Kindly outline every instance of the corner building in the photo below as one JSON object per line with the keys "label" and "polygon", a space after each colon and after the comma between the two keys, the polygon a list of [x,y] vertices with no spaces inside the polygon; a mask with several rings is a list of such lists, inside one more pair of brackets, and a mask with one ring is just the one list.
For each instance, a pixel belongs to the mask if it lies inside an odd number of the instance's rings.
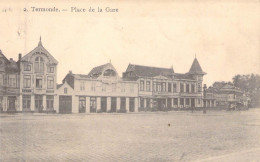
{"label": "corner building", "polygon": [[44,48],[40,39],[37,47],[27,54],[21,58],[20,63],[20,110],[27,112],[55,112],[55,108],[57,104],[56,86],[57,76],[57,69],[58,61]]}
{"label": "corner building", "polygon": [[117,72],[111,63],[107,63],[93,68],[87,75],[81,74],[74,74],[70,71],[65,77],[62,84],[58,86],[57,92],[59,99],[59,104],[58,109],[59,113],[85,113],[108,112],[138,112],[138,84],[134,81],[127,81],[123,80],[119,77]]}
{"label": "corner building", "polygon": [[203,77],[206,73],[202,69],[196,57],[189,71],[189,72],[182,74],[174,72],[173,68],[164,68],[145,66],[129,64],[127,69],[123,74],[123,79],[126,80],[136,81],[138,83],[139,103],[139,111],[147,110],[151,109],[160,110],[167,110],[177,108],[202,107],[203,105],[203,100],[202,87]]}

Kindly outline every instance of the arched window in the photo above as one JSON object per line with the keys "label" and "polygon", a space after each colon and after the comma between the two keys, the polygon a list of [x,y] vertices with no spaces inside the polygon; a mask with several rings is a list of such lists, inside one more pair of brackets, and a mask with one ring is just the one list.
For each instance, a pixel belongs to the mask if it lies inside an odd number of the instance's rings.
{"label": "arched window", "polygon": [[38,57],[35,58],[35,61],[34,66],[35,72],[40,73],[44,72],[44,62],[43,58],[38,56]]}
{"label": "arched window", "polygon": [[103,75],[106,76],[116,76],[116,72],[115,71],[111,69],[107,69],[104,73]]}

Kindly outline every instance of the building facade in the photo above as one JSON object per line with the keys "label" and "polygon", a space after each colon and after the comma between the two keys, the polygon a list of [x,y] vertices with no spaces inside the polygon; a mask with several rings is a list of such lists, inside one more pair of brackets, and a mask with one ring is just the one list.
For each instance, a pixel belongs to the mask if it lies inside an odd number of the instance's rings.
{"label": "building facade", "polygon": [[63,84],[58,85],[57,93],[59,98],[59,113],[85,113],[108,112],[138,112],[138,84],[134,81],[125,81],[120,78],[116,70],[111,63],[108,63],[94,68],[86,75],[82,74],[74,74],[71,72],[68,73],[63,80]]}
{"label": "building facade", "polygon": [[19,61],[17,62],[15,62],[12,58],[9,60],[6,58],[2,52],[1,50],[0,52],[0,111],[3,112],[16,112],[19,108],[19,77],[20,79],[19,70]]}
{"label": "building facade", "polygon": [[168,110],[172,108],[180,108],[199,107],[203,107],[203,101],[202,87],[203,77],[206,73],[202,70],[199,63],[197,59],[195,58],[191,67],[188,73],[182,74],[174,72],[173,68],[162,68],[145,66],[129,64],[128,68],[126,70],[123,74],[123,79],[126,80],[136,81],[139,86],[139,111],[150,109],[163,110]]}
{"label": "building facade", "polygon": [[54,112],[57,102],[56,88],[57,76],[57,69],[58,61],[44,48],[40,39],[37,47],[27,54],[21,58],[20,63],[20,85],[19,110],[26,112]]}

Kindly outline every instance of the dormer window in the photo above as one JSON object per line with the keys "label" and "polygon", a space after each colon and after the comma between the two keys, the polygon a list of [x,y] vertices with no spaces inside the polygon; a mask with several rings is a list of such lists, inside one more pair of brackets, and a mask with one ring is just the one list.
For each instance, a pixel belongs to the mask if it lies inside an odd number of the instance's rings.
{"label": "dormer window", "polygon": [[107,69],[106,72],[105,70],[103,76],[116,76],[116,72],[115,71],[111,69]]}
{"label": "dormer window", "polygon": [[36,57],[35,59],[34,68],[36,73],[43,73],[44,71],[44,61],[42,57]]}

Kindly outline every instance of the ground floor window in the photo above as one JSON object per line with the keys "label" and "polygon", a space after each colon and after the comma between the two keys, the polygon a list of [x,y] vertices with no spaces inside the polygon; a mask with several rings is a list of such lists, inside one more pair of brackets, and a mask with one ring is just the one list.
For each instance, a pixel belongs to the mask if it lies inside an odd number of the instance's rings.
{"label": "ground floor window", "polygon": [[117,98],[115,97],[111,97],[111,112],[116,112],[117,106]]}
{"label": "ground floor window", "polygon": [[23,110],[30,110],[31,108],[31,96],[29,95],[24,95],[22,96],[23,104]]}
{"label": "ground floor window", "polygon": [[126,110],[126,98],[125,97],[121,97],[120,110]]}
{"label": "ground floor window", "polygon": [[96,106],[97,108],[96,103],[96,97],[91,97],[90,100],[90,112],[96,112]]}
{"label": "ground floor window", "polygon": [[135,106],[135,98],[131,97],[130,99],[129,97],[129,110],[130,112],[134,112]]}
{"label": "ground floor window", "polygon": [[42,111],[43,109],[43,96],[41,95],[35,95],[35,110],[38,111]]}
{"label": "ground floor window", "polygon": [[140,98],[140,107],[142,107],[143,109],[144,105],[144,99],[142,98]]}
{"label": "ground floor window", "polygon": [[79,113],[85,113],[86,111],[86,97],[82,96],[80,96],[79,99]]}
{"label": "ground floor window", "polygon": [[148,97],[146,100],[146,107],[150,108],[150,99]]}
{"label": "ground floor window", "polygon": [[176,105],[177,107],[178,103],[178,98],[174,98],[174,105]]}
{"label": "ground floor window", "polygon": [[180,101],[180,105],[182,105],[183,107],[184,103],[184,98],[181,98]]}
{"label": "ground floor window", "polygon": [[172,107],[172,99],[171,98],[167,98],[167,107],[170,108]]}
{"label": "ground floor window", "polygon": [[3,111],[3,96],[0,96],[0,112]]}
{"label": "ground floor window", "polygon": [[187,98],[185,100],[185,105],[189,106],[190,104],[190,100],[191,99]]}
{"label": "ground floor window", "polygon": [[46,98],[46,104],[47,108],[45,109],[52,111],[54,110],[54,96],[52,95],[47,95]]}

